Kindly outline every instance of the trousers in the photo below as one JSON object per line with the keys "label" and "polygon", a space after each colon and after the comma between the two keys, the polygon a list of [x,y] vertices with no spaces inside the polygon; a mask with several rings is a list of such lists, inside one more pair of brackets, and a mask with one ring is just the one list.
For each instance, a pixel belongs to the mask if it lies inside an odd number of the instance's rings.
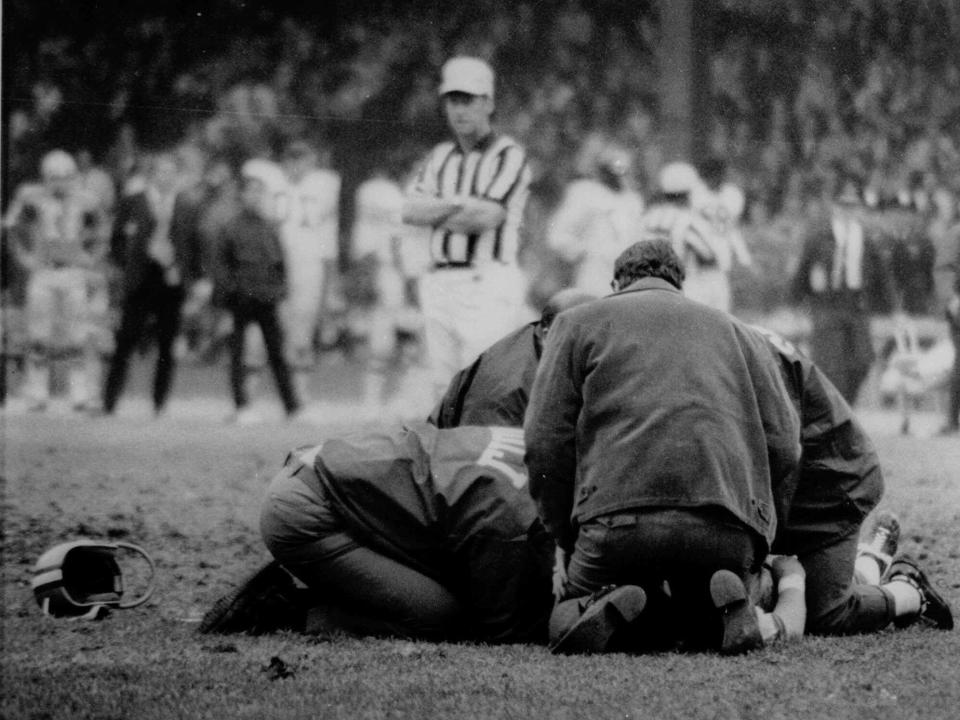
{"label": "trousers", "polygon": [[175,370],[175,360],[173,345],[180,328],[181,310],[185,295],[181,285],[167,285],[163,277],[163,269],[158,265],[151,263],[140,286],[131,290],[124,300],[120,325],[116,335],[115,350],[111,360],[104,392],[103,406],[106,412],[113,412],[125,384],[129,361],[151,320],[155,322],[157,355],[153,386],[153,401],[155,409],[159,411],[163,409],[169,396]]}
{"label": "trousers", "polygon": [[298,469],[286,467],[271,482],[261,512],[260,529],[267,548],[278,561],[319,596],[334,605],[339,625],[352,632],[363,635],[383,635],[438,640],[454,637],[462,609],[453,594],[435,580],[362,544],[338,517],[328,498],[304,482],[297,474],[310,471],[305,465]]}
{"label": "trousers", "polygon": [[829,635],[842,635],[875,632],[888,625],[894,618],[893,595],[879,586],[856,583],[854,575],[859,533],[855,531],[829,544],[798,557],[806,572],[807,632],[812,634]]}
{"label": "trousers", "polygon": [[655,624],[674,639],[695,647],[717,645],[722,628],[709,593],[710,578],[717,570],[726,569],[734,572],[742,579],[754,598],[759,596],[760,571],[766,554],[763,540],[733,517],[720,510],[653,508],[602,516],[581,526],[568,567],[568,596],[573,597],[588,595],[608,585],[639,585],[654,602],[667,591],[670,596]]}
{"label": "trousers", "polygon": [[233,329],[230,344],[231,370],[231,385],[235,406],[239,409],[247,405],[248,399],[244,383],[244,353],[247,326],[255,322],[260,328],[268,359],[270,363],[281,399],[288,414],[295,412],[299,406],[284,353],[283,331],[280,324],[275,303],[239,298],[231,301],[230,308],[233,318]]}

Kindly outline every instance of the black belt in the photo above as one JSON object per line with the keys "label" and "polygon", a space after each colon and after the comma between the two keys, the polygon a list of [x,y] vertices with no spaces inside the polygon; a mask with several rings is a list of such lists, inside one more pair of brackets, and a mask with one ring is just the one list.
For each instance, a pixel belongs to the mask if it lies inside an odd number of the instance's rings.
{"label": "black belt", "polygon": [[470,262],[435,262],[432,267],[433,270],[454,269],[470,269],[474,267],[474,263]]}

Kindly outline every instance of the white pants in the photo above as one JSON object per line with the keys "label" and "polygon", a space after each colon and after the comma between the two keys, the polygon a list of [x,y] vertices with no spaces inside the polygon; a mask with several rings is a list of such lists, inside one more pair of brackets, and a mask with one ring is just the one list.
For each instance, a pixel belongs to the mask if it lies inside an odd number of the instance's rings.
{"label": "white pants", "polygon": [[314,364],[313,340],[320,320],[326,274],[324,260],[319,257],[302,257],[290,256],[287,269],[288,295],[280,305],[280,313],[284,328],[288,359],[294,368],[308,368]]}
{"label": "white pants", "polygon": [[519,268],[504,266],[489,266],[481,268],[450,268],[438,269],[426,274],[421,280],[421,303],[424,315],[424,336],[436,394],[442,393],[454,374],[471,363],[482,352],[495,342],[518,327],[522,319],[526,292],[526,280]]}
{"label": "white pants", "polygon": [[688,268],[687,276],[683,284],[683,293],[690,299],[726,312],[730,312],[732,305],[732,296],[728,273],[716,268],[711,267],[706,269]]}

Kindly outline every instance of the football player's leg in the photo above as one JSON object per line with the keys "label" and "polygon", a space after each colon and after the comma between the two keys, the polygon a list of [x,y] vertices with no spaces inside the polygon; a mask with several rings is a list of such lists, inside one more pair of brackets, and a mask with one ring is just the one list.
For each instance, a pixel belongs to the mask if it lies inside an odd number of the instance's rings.
{"label": "football player's leg", "polygon": [[36,407],[42,407],[49,398],[50,376],[49,349],[53,327],[54,300],[53,272],[41,269],[32,272],[27,282],[25,311],[27,324],[28,344],[24,393],[28,401]]}
{"label": "football player's leg", "polygon": [[894,619],[896,612],[893,595],[882,586],[855,583],[854,574],[859,537],[858,531],[854,531],[840,540],[800,557],[806,573],[807,632],[814,634],[838,635],[873,632],[885,627]]}
{"label": "football player's leg", "polygon": [[83,409],[88,405],[90,391],[85,351],[89,336],[89,298],[86,275],[83,270],[74,269],[64,279],[64,302],[62,310],[65,330],[64,357],[68,365],[68,385],[71,405],[76,409]]}
{"label": "football player's leg", "polygon": [[268,548],[275,558],[314,592],[319,602],[331,606],[332,615],[344,629],[363,634],[385,634],[432,639],[451,637],[459,626],[460,607],[451,593],[432,579],[357,542],[334,513],[327,499],[306,484],[288,466],[271,483],[261,513],[261,533]]}

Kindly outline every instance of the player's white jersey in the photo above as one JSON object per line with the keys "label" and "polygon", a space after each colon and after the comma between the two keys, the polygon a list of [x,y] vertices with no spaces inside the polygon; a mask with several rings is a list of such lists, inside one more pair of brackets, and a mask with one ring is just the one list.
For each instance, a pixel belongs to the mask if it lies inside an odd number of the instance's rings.
{"label": "player's white jersey", "polygon": [[356,192],[355,209],[355,218],[352,236],[352,250],[354,258],[360,258],[373,254],[383,263],[392,264],[395,260],[392,249],[394,238],[399,238],[402,226],[401,214],[404,197],[400,185],[384,177],[373,177],[361,183]]}
{"label": "player's white jersey", "polygon": [[749,266],[752,260],[739,227],[739,212],[729,206],[723,187],[719,193],[704,188],[694,195],[694,207],[710,224],[714,231],[717,266],[724,271],[728,271],[735,259],[740,265]]}
{"label": "player's white jersey", "polygon": [[600,295],[608,293],[615,261],[619,255],[639,238],[638,227],[643,211],[643,201],[639,194],[631,190],[617,191],[593,179],[580,179],[572,182],[566,189],[563,200],[551,220],[547,239],[550,246],[568,262],[577,263],[575,286]]}
{"label": "player's white jersey", "polygon": [[277,190],[275,198],[277,215],[281,225],[281,239],[291,261],[295,263],[297,258],[315,258],[332,260],[338,256],[339,198],[341,181],[339,175],[333,171],[321,169],[312,171],[298,183],[288,181]]}
{"label": "player's white jersey", "polygon": [[87,266],[105,251],[106,218],[96,197],[80,189],[75,189],[64,197],[57,197],[41,184],[26,184],[19,187],[4,219],[4,226],[9,229],[17,229],[21,233],[16,240],[24,242],[23,251],[29,254],[39,267]]}
{"label": "player's white jersey", "polygon": [[691,262],[699,264],[717,264],[720,243],[712,226],[701,214],[688,207],[666,202],[650,205],[640,220],[640,234],[644,237],[658,236],[670,242],[678,255],[689,266]]}

